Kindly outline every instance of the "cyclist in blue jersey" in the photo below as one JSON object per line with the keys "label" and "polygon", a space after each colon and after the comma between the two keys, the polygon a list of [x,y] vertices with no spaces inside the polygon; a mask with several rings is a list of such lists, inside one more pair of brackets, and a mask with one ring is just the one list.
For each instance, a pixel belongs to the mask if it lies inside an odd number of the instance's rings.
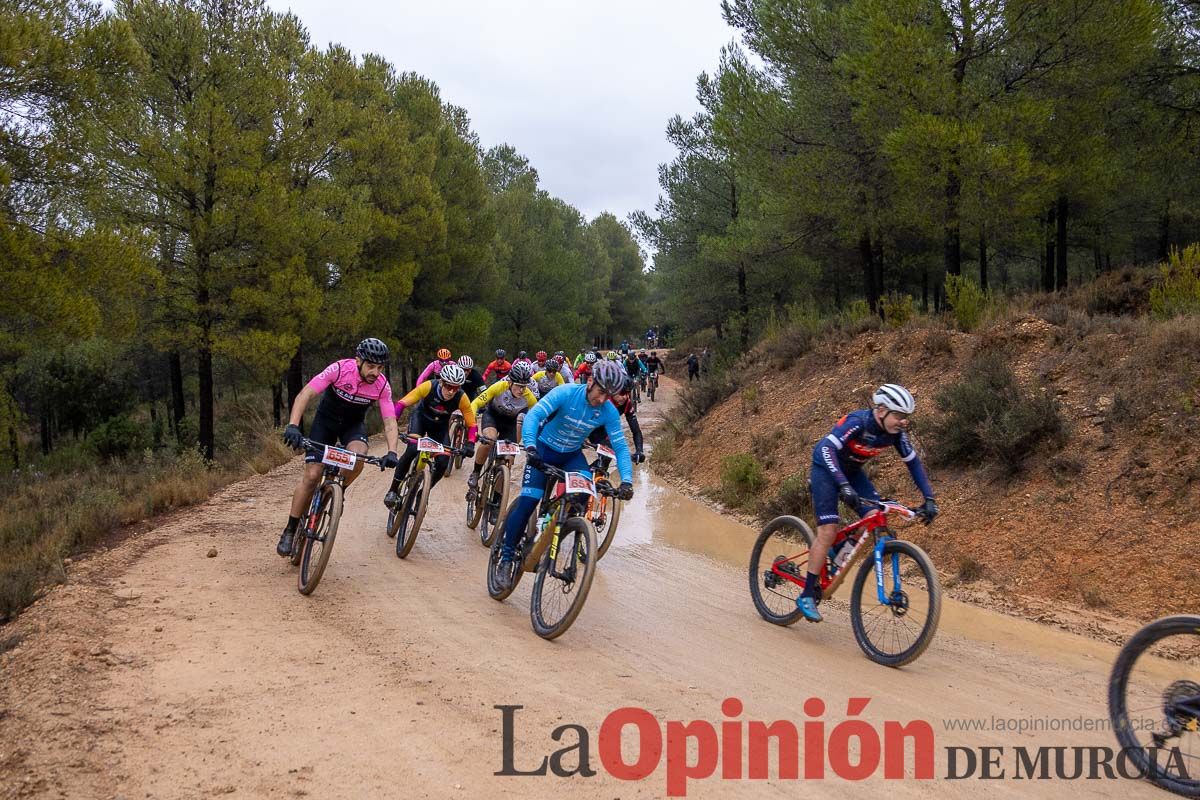
{"label": "cyclist in blue jersey", "polygon": [[622,391],[626,377],[620,365],[614,362],[602,361],[596,363],[586,384],[563,385],[550,392],[526,414],[522,431],[522,443],[527,454],[521,494],[506,518],[499,570],[501,581],[511,581],[515,568],[516,543],[543,496],[547,478],[540,468],[545,463],[567,471],[589,472],[589,462],[582,452],[582,446],[593,429],[604,427],[616,456],[621,482],[618,496],[627,501],[633,497],[631,456],[620,425],[620,412],[608,399]]}
{"label": "cyclist in blue jersey", "polygon": [[[818,525],[815,540],[810,552],[814,554],[827,553],[840,526],[838,503],[839,498],[862,516],[867,512],[860,504],[860,497],[878,501],[879,495],[862,469],[866,462],[890,447],[894,447],[908,467],[911,477],[925,498],[925,521],[928,525],[938,513],[933,491],[925,471],[907,436],[908,419],[915,409],[915,400],[905,388],[896,384],[884,384],[878,388],[872,397],[873,408],[853,412],[841,418],[830,433],[814,446],[811,469],[810,488]],[[821,599],[820,575],[809,571],[806,577],[805,589],[797,600],[797,606],[808,621],[819,622],[823,619],[816,607]],[[820,568],[820,560],[810,560],[808,569]]]}

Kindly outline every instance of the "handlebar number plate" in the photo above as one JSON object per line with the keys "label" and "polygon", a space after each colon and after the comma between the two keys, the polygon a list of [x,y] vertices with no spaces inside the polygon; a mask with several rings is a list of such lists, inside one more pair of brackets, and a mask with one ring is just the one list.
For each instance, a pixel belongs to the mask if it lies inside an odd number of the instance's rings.
{"label": "handlebar number plate", "polygon": [[357,461],[357,454],[351,451],[327,445],[323,452],[322,463],[331,466],[339,467],[345,469],[353,469]]}

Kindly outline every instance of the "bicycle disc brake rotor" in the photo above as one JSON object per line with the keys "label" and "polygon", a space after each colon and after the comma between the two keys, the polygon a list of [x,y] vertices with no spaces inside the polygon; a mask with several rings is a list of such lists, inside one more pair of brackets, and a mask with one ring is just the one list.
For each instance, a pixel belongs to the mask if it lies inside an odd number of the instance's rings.
{"label": "bicycle disc brake rotor", "polygon": [[889,605],[894,616],[901,617],[906,615],[909,608],[909,602],[908,595],[903,591],[897,591],[890,594],[889,599]]}
{"label": "bicycle disc brake rotor", "polygon": [[[1200,732],[1200,719],[1194,710],[1200,703],[1200,683],[1186,680],[1178,680],[1169,685],[1163,695],[1163,708],[1169,732],[1174,736],[1184,731]],[[1184,707],[1185,703],[1192,708]]]}

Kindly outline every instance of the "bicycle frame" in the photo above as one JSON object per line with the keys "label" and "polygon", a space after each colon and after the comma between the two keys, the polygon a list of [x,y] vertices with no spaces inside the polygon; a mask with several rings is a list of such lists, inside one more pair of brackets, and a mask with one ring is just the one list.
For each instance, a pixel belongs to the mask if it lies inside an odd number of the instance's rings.
{"label": "bicycle frame", "polygon": [[[580,493],[563,493],[540,502],[537,514],[539,519],[547,511],[551,513],[551,518],[534,541],[522,564],[522,569],[527,572],[535,571],[543,553],[549,546],[551,559],[556,558],[560,529],[570,516],[586,516],[589,504],[583,501],[583,496],[591,497]],[[546,496],[550,495],[561,479],[552,473],[546,487]]]}
{"label": "bicycle frame", "polygon": [[[891,598],[902,593],[900,574],[900,553],[892,553],[892,572],[894,579],[890,594],[885,585],[883,568],[884,548],[889,540],[896,538],[888,526],[888,513],[895,513],[907,519],[916,519],[916,512],[897,503],[882,501],[879,508],[875,508],[860,520],[839,530],[834,537],[831,549],[836,552],[841,544],[849,540],[854,549],[845,563],[833,576],[829,576],[829,558],[823,557],[820,574],[822,594],[826,599],[835,593],[846,577],[870,549],[873,558],[878,602],[882,605],[892,605]],[[783,561],[777,561],[772,567],[772,573],[799,586],[803,589],[805,585],[805,577],[780,568],[782,564],[795,564],[802,567],[808,564],[809,559],[801,552]],[[868,537],[874,537],[874,543],[868,548],[865,543]]]}

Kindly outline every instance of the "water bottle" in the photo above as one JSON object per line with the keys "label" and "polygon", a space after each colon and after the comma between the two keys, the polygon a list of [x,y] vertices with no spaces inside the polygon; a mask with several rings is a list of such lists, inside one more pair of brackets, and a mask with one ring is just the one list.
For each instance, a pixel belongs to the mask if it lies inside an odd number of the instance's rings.
{"label": "water bottle", "polygon": [[850,539],[846,539],[842,543],[833,558],[833,568],[830,574],[835,574],[845,566],[854,550],[854,544]]}

